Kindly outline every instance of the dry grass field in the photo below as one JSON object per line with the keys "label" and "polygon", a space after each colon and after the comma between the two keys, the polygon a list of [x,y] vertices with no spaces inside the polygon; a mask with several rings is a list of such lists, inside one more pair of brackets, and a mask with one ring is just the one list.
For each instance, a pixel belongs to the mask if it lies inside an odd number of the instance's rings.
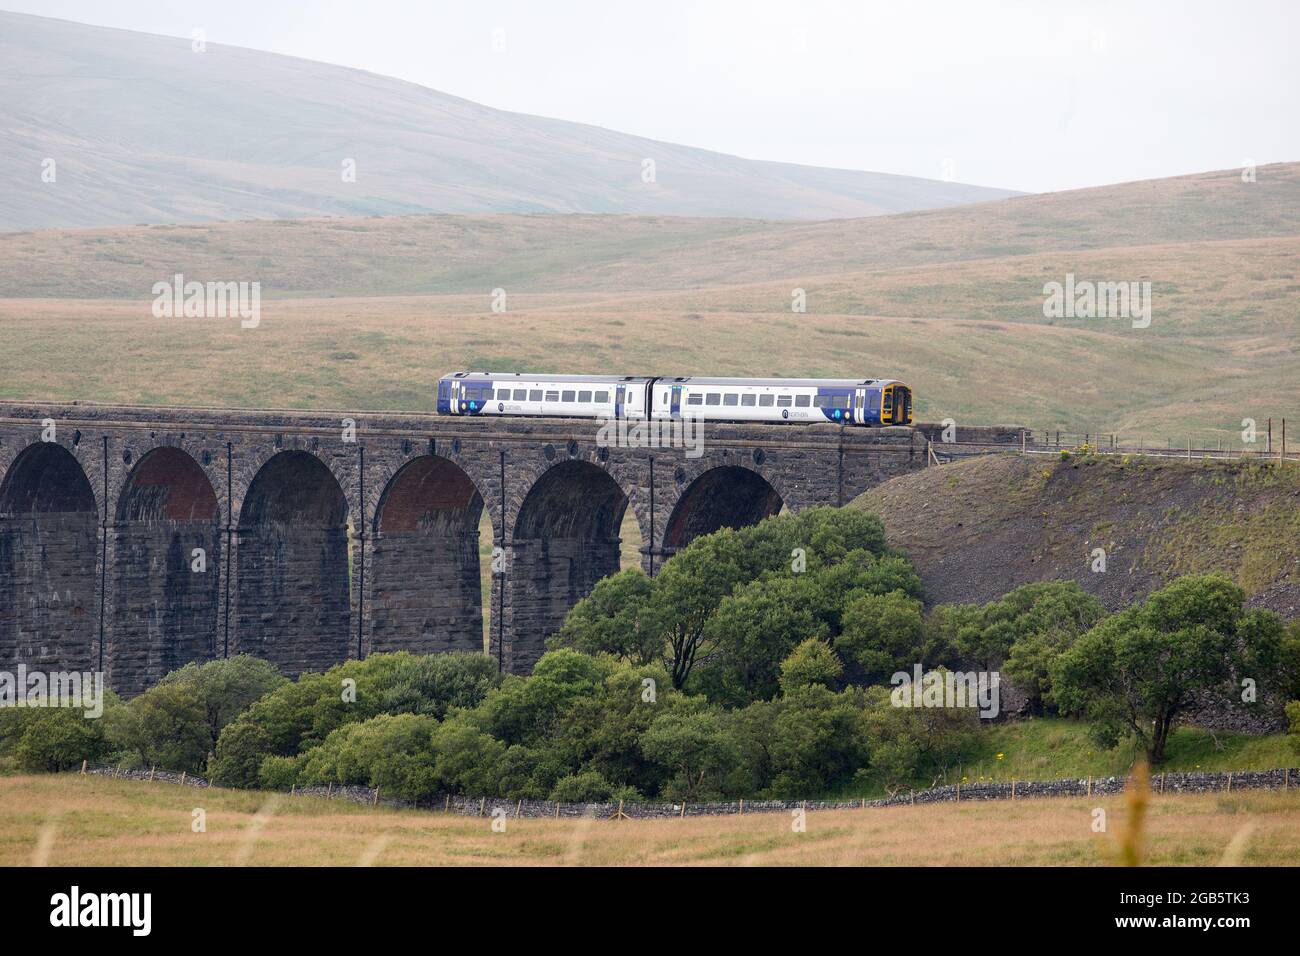
{"label": "dry grass field", "polygon": [[[493,833],[488,819],[358,807],[336,801],[64,775],[0,778],[0,865],[604,865],[1112,865],[1126,813],[1123,798],[1040,800],[809,813],[805,833],[792,833],[791,818],[783,814],[634,821],[508,819],[505,833]],[[1246,865],[1300,865],[1300,792],[1153,797],[1143,838],[1145,863],[1202,866],[1221,862],[1235,837],[1231,859]],[[1093,808],[1107,810],[1107,833],[1092,832]],[[193,809],[206,810],[206,833],[191,832]]]}

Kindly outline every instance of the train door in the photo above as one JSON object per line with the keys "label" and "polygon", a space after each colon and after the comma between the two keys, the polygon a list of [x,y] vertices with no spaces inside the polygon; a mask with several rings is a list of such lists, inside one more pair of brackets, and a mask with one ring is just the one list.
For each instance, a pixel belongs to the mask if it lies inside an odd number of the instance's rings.
{"label": "train door", "polygon": [[620,384],[616,386],[615,393],[615,418],[620,419],[625,417],[624,405],[625,399],[626,387]]}
{"label": "train door", "polygon": [[852,420],[855,424],[865,424],[866,419],[865,414],[866,392],[866,388],[857,388],[855,391],[854,406]]}
{"label": "train door", "polygon": [[681,399],[683,388],[681,385],[674,385],[671,389],[670,409],[672,418],[677,419],[681,417]]}
{"label": "train door", "polygon": [[451,384],[450,409],[452,414],[460,414],[461,381],[453,381]]}

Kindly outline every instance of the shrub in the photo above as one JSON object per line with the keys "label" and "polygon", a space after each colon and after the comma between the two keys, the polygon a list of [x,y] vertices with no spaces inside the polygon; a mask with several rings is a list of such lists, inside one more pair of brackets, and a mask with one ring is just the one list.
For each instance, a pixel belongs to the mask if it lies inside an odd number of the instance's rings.
{"label": "shrub", "polygon": [[61,707],[34,707],[8,710],[6,721],[15,740],[14,752],[19,768],[29,772],[57,772],[79,766],[84,759],[95,763],[107,752],[107,742],[103,732],[102,719],[87,718],[82,710]]}
{"label": "shrub", "polygon": [[160,683],[106,716],[106,733],[114,749],[129,755],[138,765],[195,773],[205,768],[212,741],[208,715],[194,685],[189,683]]}
{"label": "shrub", "polygon": [[191,663],[166,675],[157,687],[182,687],[196,701],[202,710],[209,737],[203,753],[214,750],[222,730],[253,703],[287,683],[276,667],[268,661],[246,655],[239,656],[211,661],[202,664]]}
{"label": "shrub", "polygon": [[255,788],[259,782],[259,772],[262,761],[271,753],[272,742],[270,735],[261,725],[250,720],[236,720],[223,731],[218,741],[214,760],[209,772],[214,781],[226,786],[248,788]]}
{"label": "shrub", "polygon": [[290,790],[298,780],[298,762],[296,758],[275,755],[264,758],[258,771],[258,782],[261,788],[269,790],[284,791]]}
{"label": "shrub", "polygon": [[568,775],[557,781],[549,796],[550,800],[559,802],[572,803],[601,802],[608,800],[612,792],[612,788],[602,775],[595,771],[587,771],[576,775]]}
{"label": "shrub", "polygon": [[826,642],[817,638],[809,638],[799,644],[781,664],[780,673],[780,685],[783,692],[788,695],[804,687],[819,686],[833,689],[843,670],[842,662]]}

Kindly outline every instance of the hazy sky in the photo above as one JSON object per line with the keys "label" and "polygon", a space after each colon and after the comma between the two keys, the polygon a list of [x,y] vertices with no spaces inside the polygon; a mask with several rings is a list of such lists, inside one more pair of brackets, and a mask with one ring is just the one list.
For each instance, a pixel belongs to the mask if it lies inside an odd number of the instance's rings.
{"label": "hazy sky", "polygon": [[0,0],[5,9],[176,36],[203,28],[209,43],[227,43],[356,67],[412,81],[491,106],[601,125],[630,133],[757,158],[944,178],[1036,192],[1300,158],[1300,2],[1138,2],[830,2],[826,0],[640,0],[468,0],[457,2],[306,0],[122,0]]}

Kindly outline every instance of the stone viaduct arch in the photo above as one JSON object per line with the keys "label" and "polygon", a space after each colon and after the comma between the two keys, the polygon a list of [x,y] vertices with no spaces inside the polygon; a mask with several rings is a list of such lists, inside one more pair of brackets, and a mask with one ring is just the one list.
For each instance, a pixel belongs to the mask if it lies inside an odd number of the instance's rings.
{"label": "stone viaduct arch", "polygon": [[[751,524],[779,510],[841,504],[883,479],[925,465],[926,437],[913,429],[855,429],[836,426],[708,425],[701,448],[612,447],[598,441],[599,423],[573,420],[518,421],[408,414],[286,412],[0,402],[0,671],[20,662],[52,669],[104,669],[115,689],[134,694],[183,663],[244,652],[270,659],[287,674],[323,669],[345,659],[393,649],[427,653],[482,648],[482,618],[490,614],[489,648],[505,671],[528,672],[571,605],[620,564],[620,522],[630,512],[640,532],[642,569],[651,574],[689,540],[721,527]],[[486,514],[500,567],[491,577],[491,607],[484,607],[478,523]],[[206,556],[205,571],[193,570],[196,548]],[[53,423],[59,441],[41,440]]]}
{"label": "stone viaduct arch", "polygon": [[425,453],[403,464],[386,483],[371,518],[373,527],[370,650],[376,652],[406,650],[417,653],[482,650],[483,632],[482,570],[480,560],[479,525],[485,501],[465,469],[448,458]]}
{"label": "stone viaduct arch", "polygon": [[210,660],[218,654],[219,570],[222,554],[218,501],[213,485],[198,463],[182,447],[158,446],[144,454],[131,469],[118,498],[112,536],[115,556],[112,587],[116,598],[105,656],[108,682],[127,694],[144,690],[167,673],[190,662]]}
{"label": "stone viaduct arch", "polygon": [[98,508],[91,484],[76,457],[59,443],[40,441],[27,445],[8,466],[0,483],[0,659],[34,668],[87,670],[94,666],[97,555],[99,551]]}
{"label": "stone viaduct arch", "polygon": [[273,455],[256,473],[241,504],[237,529],[238,651],[270,660],[291,677],[309,670],[322,670],[347,658],[349,645],[351,573],[348,526],[348,501],[339,482],[328,466],[307,450],[283,450]]}

